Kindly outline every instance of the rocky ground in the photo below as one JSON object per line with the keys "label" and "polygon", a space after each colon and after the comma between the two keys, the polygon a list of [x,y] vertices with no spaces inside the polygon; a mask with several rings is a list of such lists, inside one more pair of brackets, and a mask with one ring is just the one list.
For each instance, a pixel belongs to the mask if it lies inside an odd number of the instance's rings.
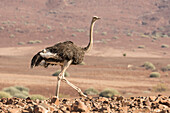
{"label": "rocky ground", "polygon": [[3,113],[53,113],[51,112],[58,113],[81,112],[92,113],[102,112],[103,113],[127,113],[125,112],[132,113],[150,113],[148,112],[155,113],[169,113],[170,111],[170,96],[168,97],[169,96],[157,95],[159,96],[133,97],[127,98],[120,96],[115,96],[111,98],[99,97],[78,98],[74,99],[61,99],[59,100],[55,97],[50,98],[47,100],[38,100],[32,101],[29,97],[25,99],[15,98],[4,98],[0,99],[0,112]]}

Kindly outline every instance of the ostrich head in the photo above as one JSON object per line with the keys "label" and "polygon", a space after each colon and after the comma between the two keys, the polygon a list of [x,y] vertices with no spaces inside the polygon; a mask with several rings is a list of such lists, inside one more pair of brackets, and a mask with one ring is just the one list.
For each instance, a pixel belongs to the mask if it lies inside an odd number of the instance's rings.
{"label": "ostrich head", "polygon": [[99,17],[95,16],[93,16],[92,21],[92,22],[96,22],[94,21],[101,19]]}

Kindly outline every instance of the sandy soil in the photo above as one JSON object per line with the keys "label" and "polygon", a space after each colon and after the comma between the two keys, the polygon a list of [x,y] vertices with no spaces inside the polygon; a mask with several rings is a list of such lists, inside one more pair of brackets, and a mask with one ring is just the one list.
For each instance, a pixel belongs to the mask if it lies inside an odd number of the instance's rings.
{"label": "sandy soil", "polygon": [[[67,78],[69,81],[78,86],[84,91],[85,89],[93,87],[100,91],[104,90],[106,88],[113,88],[118,90],[121,94],[125,96],[144,95],[151,95],[156,94],[152,90],[153,87],[160,83],[165,83],[169,89],[170,80],[168,79],[167,72],[160,72],[160,68],[167,65],[167,61],[170,60],[169,58],[162,58],[158,56],[154,55],[147,58],[145,57],[122,57],[117,55],[110,57],[103,57],[102,53],[97,56],[93,56],[96,55],[95,49],[91,52],[87,54],[90,54],[85,57],[85,61],[86,65],[81,65],[71,66],[68,70],[71,76]],[[61,68],[58,66],[52,66],[46,69],[42,67],[37,67],[33,69],[30,69],[30,61],[32,57],[36,52],[40,50],[41,47],[35,47],[21,47],[1,48],[0,51],[1,55],[0,56],[0,87],[1,89],[8,86],[21,85],[30,88],[30,94],[41,94],[45,96],[50,96],[54,95],[57,81],[57,77],[51,76],[55,71]],[[146,61],[152,62],[157,68],[157,70],[162,74],[161,78],[149,78],[150,71],[140,67]],[[68,95],[72,97],[78,96],[77,92],[66,84],[62,82],[61,89],[61,93]],[[170,91],[162,93],[168,95]],[[132,67],[128,68],[128,65],[132,65]],[[148,91],[151,93],[144,93]],[[140,53],[139,55],[144,53]],[[114,50],[113,51],[114,54]]]}

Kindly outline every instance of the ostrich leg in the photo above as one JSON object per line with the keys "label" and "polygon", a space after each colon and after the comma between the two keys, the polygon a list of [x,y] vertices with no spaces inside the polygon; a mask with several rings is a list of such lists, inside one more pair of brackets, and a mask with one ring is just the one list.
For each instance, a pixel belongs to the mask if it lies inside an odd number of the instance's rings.
{"label": "ostrich leg", "polygon": [[61,66],[61,70],[60,75],[59,73],[57,80],[59,81],[57,81],[56,94],[57,98],[59,98],[59,90],[61,79],[64,74],[62,71],[63,70],[63,66]]}
{"label": "ostrich leg", "polygon": [[73,88],[78,92],[80,96],[87,97],[81,90],[81,89],[76,86],[68,81],[68,80],[64,77],[61,79]]}
{"label": "ostrich leg", "polygon": [[59,97],[59,93],[60,83],[61,81],[64,77],[65,72],[68,67],[69,67],[72,62],[72,60],[69,61],[67,62],[68,61],[64,62],[63,66],[61,66],[61,71],[59,75],[58,76],[57,86],[56,89],[56,95],[58,99]]}

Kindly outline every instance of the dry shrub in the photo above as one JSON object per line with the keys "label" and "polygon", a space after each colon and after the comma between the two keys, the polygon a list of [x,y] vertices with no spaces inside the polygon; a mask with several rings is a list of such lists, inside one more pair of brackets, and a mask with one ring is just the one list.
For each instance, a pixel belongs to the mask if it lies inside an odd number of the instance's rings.
{"label": "dry shrub", "polygon": [[33,100],[40,99],[38,100],[43,100],[47,99],[43,96],[39,94],[33,94],[35,95],[31,95],[30,98]]}
{"label": "dry shrub", "polygon": [[159,83],[161,84],[157,84],[157,85],[153,87],[153,91],[156,92],[163,92],[167,91],[168,88],[167,87],[165,84]]}
{"label": "dry shrub", "polygon": [[88,88],[90,89],[86,89],[84,92],[84,94],[89,95],[98,95],[99,94],[98,90],[97,90],[93,88]]}
{"label": "dry shrub", "polygon": [[159,78],[161,76],[159,72],[153,72],[150,74],[150,78]]}
{"label": "dry shrub", "polygon": [[147,69],[148,71],[148,69],[155,70],[157,68],[150,62],[145,62],[142,66],[143,68],[144,66],[146,70]]}
{"label": "dry shrub", "polygon": [[3,98],[10,98],[12,96],[8,93],[3,91],[0,91],[0,99]]}
{"label": "dry shrub", "polygon": [[[58,76],[59,75],[61,71],[59,69],[58,71],[52,74],[52,76]],[[67,72],[65,72],[64,76],[67,77],[69,77],[71,75]]]}
{"label": "dry shrub", "polygon": [[120,95],[120,94],[117,90],[113,89],[106,89],[102,91],[99,95],[100,96],[110,98],[108,97],[112,97],[116,95]]}

